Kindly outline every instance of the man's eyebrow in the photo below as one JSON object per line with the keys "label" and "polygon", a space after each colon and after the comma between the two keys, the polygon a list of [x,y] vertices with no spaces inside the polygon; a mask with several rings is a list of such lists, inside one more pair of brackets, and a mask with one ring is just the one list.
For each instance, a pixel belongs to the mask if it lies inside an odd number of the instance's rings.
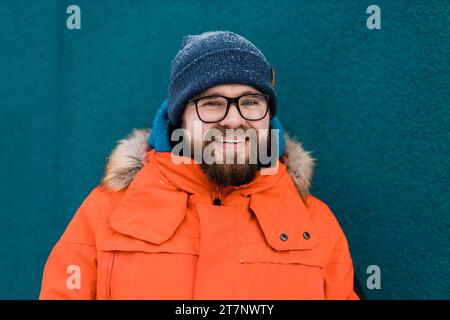
{"label": "man's eyebrow", "polygon": [[[223,96],[223,94],[219,92],[211,91],[213,92],[209,92],[202,94],[200,94],[194,97],[193,99],[195,99],[207,96],[219,95]],[[261,93],[257,91],[252,91],[248,90],[243,92],[236,96],[246,95],[244,94],[257,94]]]}

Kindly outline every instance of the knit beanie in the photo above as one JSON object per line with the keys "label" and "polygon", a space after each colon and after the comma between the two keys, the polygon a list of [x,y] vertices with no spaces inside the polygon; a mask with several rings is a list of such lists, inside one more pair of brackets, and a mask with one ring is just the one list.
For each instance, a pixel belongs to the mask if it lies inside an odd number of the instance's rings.
{"label": "knit beanie", "polygon": [[230,31],[214,31],[203,33],[199,35],[190,35],[184,36],[181,48],[171,63],[170,82],[168,88],[168,107],[167,114],[172,125],[178,127],[181,122],[186,102],[198,94],[214,86],[230,83],[237,83],[251,86],[262,92],[270,95],[269,104],[271,116],[276,115],[277,99],[274,89],[275,79],[274,71],[261,51],[247,39]]}

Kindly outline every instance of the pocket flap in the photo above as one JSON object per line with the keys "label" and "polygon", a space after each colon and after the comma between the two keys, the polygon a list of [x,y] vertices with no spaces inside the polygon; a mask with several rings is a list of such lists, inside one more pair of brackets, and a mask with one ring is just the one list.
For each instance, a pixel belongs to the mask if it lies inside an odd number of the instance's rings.
{"label": "pocket flap", "polygon": [[275,250],[265,242],[258,242],[256,243],[240,244],[238,249],[239,253],[239,261],[242,263],[268,263],[291,264],[300,264],[319,267],[325,267],[323,260],[319,253],[319,250],[314,249],[312,250],[294,250],[296,249],[289,250],[277,251]]}
{"label": "pocket flap", "polygon": [[97,248],[101,251],[138,251],[150,253],[162,252],[175,253],[181,253],[198,255],[199,253],[200,238],[177,232],[169,239],[161,244],[157,244],[119,233],[109,227],[107,219],[99,221],[99,226],[97,236]]}
{"label": "pocket flap", "polygon": [[266,205],[268,202],[258,194],[252,195],[250,201],[250,208],[254,213],[263,232],[268,244],[275,250],[279,251],[296,250],[307,250],[315,248],[318,244],[318,240],[319,236],[308,211],[303,202],[298,195],[293,196],[288,193],[284,195],[277,197],[277,202],[271,206]]}

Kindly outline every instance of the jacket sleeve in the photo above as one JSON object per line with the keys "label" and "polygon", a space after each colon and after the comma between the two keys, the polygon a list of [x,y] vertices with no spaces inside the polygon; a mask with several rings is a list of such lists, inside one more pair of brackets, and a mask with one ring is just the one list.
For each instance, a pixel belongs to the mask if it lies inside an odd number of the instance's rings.
{"label": "jacket sleeve", "polygon": [[360,300],[354,289],[354,270],[352,261],[346,237],[338,224],[338,236],[336,244],[331,255],[331,257],[325,269],[325,299],[344,300]]}
{"label": "jacket sleeve", "polygon": [[96,299],[97,252],[95,243],[94,228],[95,219],[99,205],[99,192],[98,187],[91,192],[78,209],[62,236],[53,248],[45,265],[43,275],[39,299],[43,300],[52,299]]}

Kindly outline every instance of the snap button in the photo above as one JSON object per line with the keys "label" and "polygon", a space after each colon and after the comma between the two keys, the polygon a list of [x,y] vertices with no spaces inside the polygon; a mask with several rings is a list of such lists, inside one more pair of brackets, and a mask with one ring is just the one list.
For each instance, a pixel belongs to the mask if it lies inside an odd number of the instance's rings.
{"label": "snap button", "polygon": [[287,234],[283,233],[279,233],[281,234],[279,236],[280,240],[284,241],[288,240],[288,238]]}
{"label": "snap button", "polygon": [[304,232],[303,234],[303,238],[307,240],[310,239],[310,233],[308,232]]}

